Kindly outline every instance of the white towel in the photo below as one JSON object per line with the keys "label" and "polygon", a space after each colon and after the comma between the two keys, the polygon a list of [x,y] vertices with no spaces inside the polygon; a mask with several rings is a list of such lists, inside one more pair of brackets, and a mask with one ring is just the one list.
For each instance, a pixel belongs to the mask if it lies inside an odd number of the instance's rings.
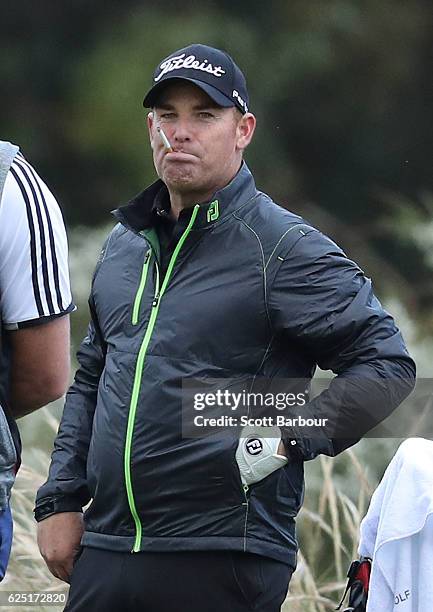
{"label": "white towel", "polygon": [[368,511],[361,524],[360,555],[373,558],[367,612],[433,612],[433,442],[420,438],[412,438],[403,442],[390,463],[380,483],[372,497]]}

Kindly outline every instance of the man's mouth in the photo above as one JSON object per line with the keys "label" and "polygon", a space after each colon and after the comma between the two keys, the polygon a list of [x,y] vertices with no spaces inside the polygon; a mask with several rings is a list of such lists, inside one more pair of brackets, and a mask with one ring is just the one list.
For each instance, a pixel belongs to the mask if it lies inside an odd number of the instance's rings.
{"label": "man's mouth", "polygon": [[173,161],[177,161],[181,162],[183,161],[188,162],[194,160],[192,159],[197,159],[197,156],[191,153],[180,150],[175,150],[174,148],[174,150],[165,154],[165,158],[168,160]]}

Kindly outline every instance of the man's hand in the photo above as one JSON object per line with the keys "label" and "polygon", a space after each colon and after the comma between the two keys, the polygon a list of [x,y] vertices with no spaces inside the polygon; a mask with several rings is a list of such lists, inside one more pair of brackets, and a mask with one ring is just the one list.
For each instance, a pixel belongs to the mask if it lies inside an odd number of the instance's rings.
{"label": "man's hand", "polygon": [[50,516],[38,523],[38,532],[37,539],[40,552],[52,574],[61,580],[68,582],[73,568],[73,562],[80,549],[80,542],[84,529],[83,516],[81,512],[65,512],[56,514]]}

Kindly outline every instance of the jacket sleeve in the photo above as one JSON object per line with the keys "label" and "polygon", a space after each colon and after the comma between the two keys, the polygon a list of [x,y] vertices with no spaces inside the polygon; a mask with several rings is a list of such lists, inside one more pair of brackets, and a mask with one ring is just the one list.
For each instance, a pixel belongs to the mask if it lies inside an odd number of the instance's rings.
{"label": "jacket sleeve", "polygon": [[291,344],[324,370],[332,370],[336,375],[328,388],[297,412],[306,418],[327,419],[325,426],[308,430],[295,427],[283,432],[283,438],[289,454],[300,455],[304,459],[311,459],[320,453],[333,456],[355,443],[368,431],[384,419],[410,394],[415,382],[415,364],[409,355],[400,332],[390,314],[385,311],[374,294],[371,282],[357,265],[346,257],[342,250],[328,238],[316,230],[311,230],[279,259],[281,264],[271,287],[268,300],[270,317],[275,333]]}
{"label": "jacket sleeve", "polygon": [[91,435],[99,382],[105,364],[106,346],[100,331],[92,299],[89,302],[91,317],[87,335],[84,339],[77,354],[79,365],[74,381],[68,392],[58,433],[54,445],[48,479],[38,492],[36,498],[35,517],[38,521],[52,514],[67,511],[79,511],[91,500],[87,485],[86,470],[87,456]]}

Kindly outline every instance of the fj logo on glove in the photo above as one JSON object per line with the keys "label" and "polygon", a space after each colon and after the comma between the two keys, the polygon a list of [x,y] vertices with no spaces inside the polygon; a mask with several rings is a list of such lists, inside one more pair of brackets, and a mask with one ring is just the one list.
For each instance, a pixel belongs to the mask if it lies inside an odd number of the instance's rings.
{"label": "fj logo on glove", "polygon": [[260,454],[263,450],[263,445],[260,439],[250,439],[246,441],[246,449],[249,454],[254,456]]}

